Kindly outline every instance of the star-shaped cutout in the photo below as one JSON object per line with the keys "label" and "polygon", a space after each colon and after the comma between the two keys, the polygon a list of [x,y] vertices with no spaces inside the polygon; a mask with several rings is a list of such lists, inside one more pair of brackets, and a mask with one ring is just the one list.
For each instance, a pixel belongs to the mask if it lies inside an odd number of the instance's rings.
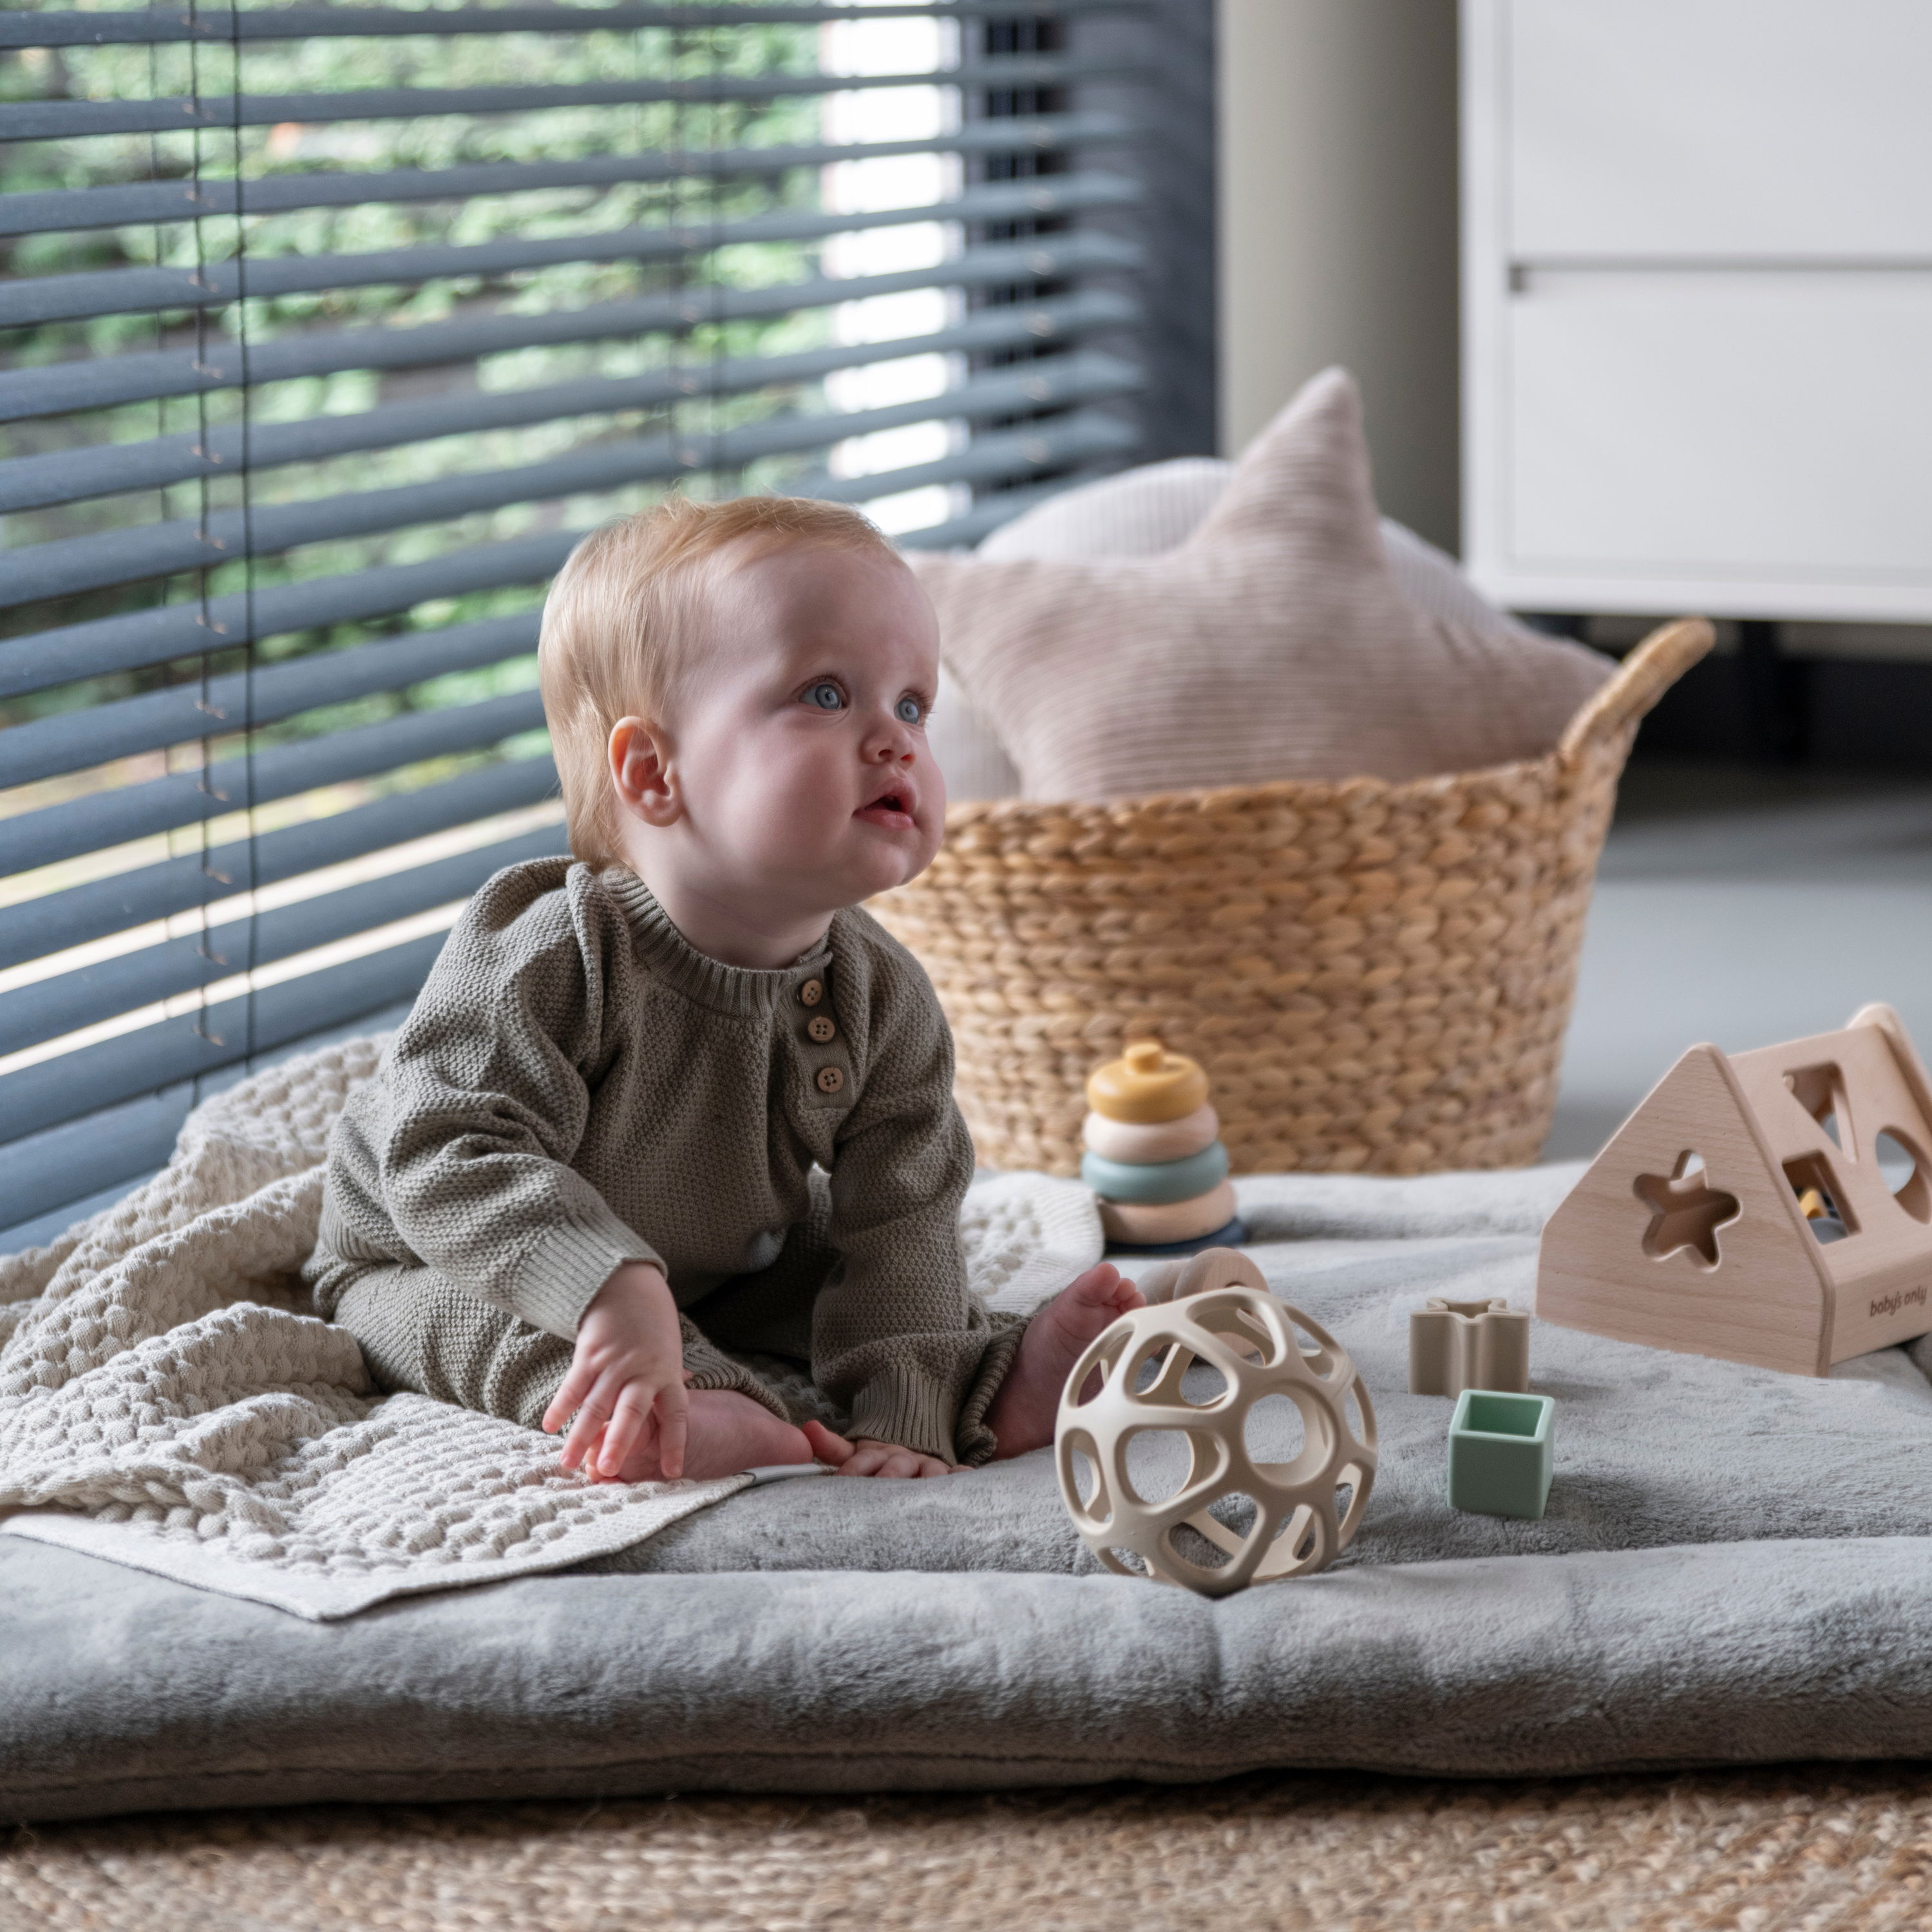
{"label": "star-shaped cutout", "polygon": [[1688,1152],[1679,1159],[1674,1174],[1640,1174],[1634,1186],[1637,1198],[1654,1211],[1642,1242],[1644,1252],[1653,1258],[1664,1259],[1685,1247],[1694,1250],[1706,1268],[1715,1268],[1720,1258],[1717,1237],[1719,1229],[1737,1219],[1741,1209],[1736,1196],[1707,1184],[1700,1158]]}

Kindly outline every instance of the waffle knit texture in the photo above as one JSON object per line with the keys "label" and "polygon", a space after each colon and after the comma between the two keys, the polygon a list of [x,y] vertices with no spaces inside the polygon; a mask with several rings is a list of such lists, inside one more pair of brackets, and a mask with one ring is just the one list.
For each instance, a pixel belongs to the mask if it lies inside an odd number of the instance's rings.
{"label": "waffle knit texture", "polygon": [[[597,1483],[559,1467],[557,1442],[514,1422],[405,1390],[384,1394],[373,1385],[362,1347],[341,1326],[314,1319],[299,1271],[316,1243],[328,1133],[349,1094],[374,1075],[387,1037],[357,1037],[276,1064],[206,1101],[188,1116],[168,1166],[115,1204],[73,1225],[51,1244],[0,1258],[0,1538],[26,1537],[316,1620],[339,1619],[392,1598],[562,1569],[644,1540],[746,1486],[748,1476],[668,1483]],[[1101,1256],[1102,1240],[1092,1194],[1075,1183],[1009,1173],[978,1180],[968,1190],[958,1227],[971,1293],[1010,1318],[1026,1317]],[[799,1407],[839,1427],[797,1366],[762,1357],[759,1365]],[[98,1688],[100,1630],[87,1624]]]}
{"label": "waffle knit texture", "polygon": [[628,868],[545,858],[506,868],[472,897],[372,1080],[351,1095],[331,1137],[317,1248],[305,1271],[320,1312],[355,1334],[378,1382],[536,1426],[568,1370],[579,1318],[620,1263],[656,1262],[680,1308],[692,1386],[740,1390],[789,1420],[794,1408],[738,1356],[764,1354],[807,1362],[818,1390],[850,1418],[850,1430],[964,1463],[986,1461],[998,1446],[982,1418],[1016,1351],[1022,1322],[988,1312],[968,1291],[958,1220],[974,1155],[953,1097],[952,1039],[919,964],[863,911],[839,911],[818,947],[779,970],[734,968],[696,952]]}

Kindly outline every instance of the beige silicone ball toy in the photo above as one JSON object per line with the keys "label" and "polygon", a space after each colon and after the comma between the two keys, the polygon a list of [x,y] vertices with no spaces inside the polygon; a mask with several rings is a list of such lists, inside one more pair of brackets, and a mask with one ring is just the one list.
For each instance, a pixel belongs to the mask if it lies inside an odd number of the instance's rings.
{"label": "beige silicone ball toy", "polygon": [[1275,1298],[1251,1258],[1221,1247],[1196,1255],[1163,1285],[1166,1298],[1121,1316],[1089,1346],[1071,1370],[1058,1410],[1055,1466],[1064,1501],[1081,1538],[1105,1568],[1220,1597],[1256,1583],[1311,1575],[1327,1566],[1350,1542],[1364,1520],[1377,1466],[1377,1425],[1369,1392],[1346,1352],[1311,1317]]}

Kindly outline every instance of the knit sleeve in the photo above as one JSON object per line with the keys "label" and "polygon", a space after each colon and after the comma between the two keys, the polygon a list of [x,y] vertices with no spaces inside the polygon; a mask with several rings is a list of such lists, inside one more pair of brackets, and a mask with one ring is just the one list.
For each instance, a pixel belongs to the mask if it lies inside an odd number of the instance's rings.
{"label": "knit sleeve", "polygon": [[479,1297],[554,1334],[571,1340],[585,1306],[620,1262],[662,1258],[612,1211],[594,1186],[568,1165],[584,1135],[590,1110],[586,1067],[594,1067],[602,1029],[606,934],[582,896],[557,884],[553,862],[511,868],[485,883],[458,920],[385,1060],[375,1154],[383,1198],[398,1232],[421,1260]]}
{"label": "knit sleeve", "polygon": [[994,1323],[968,1288],[958,1226],[960,1204],[974,1168],[971,1139],[952,1096],[953,1055],[951,1038],[929,985],[908,955],[874,994],[860,1095],[839,1133],[830,1175],[832,1244],[841,1256],[817,1299],[813,1319],[813,1377],[821,1389],[850,1410],[854,1432],[956,1462],[983,1462],[997,1446],[981,1419],[1010,1361],[1018,1338],[1010,1323]]}

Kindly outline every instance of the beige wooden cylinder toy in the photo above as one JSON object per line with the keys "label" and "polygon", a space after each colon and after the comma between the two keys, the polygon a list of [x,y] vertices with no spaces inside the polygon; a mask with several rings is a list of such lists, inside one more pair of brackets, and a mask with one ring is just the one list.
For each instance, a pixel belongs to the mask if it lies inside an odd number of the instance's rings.
{"label": "beige wooden cylinder toy", "polygon": [[1130,1043],[1122,1057],[1095,1069],[1086,1084],[1090,1110],[1083,1126],[1082,1178],[1098,1196],[1102,1226],[1110,1250],[1150,1255],[1184,1254],[1246,1240],[1246,1231],[1237,1216],[1227,1150],[1219,1138],[1219,1118],[1208,1100],[1208,1081],[1198,1064],[1150,1040]]}
{"label": "beige wooden cylinder toy", "polygon": [[[1353,1538],[1366,1509],[1376,1468],[1376,1425],[1370,1395],[1347,1353],[1312,1319],[1274,1298],[1253,1262],[1232,1250],[1216,1247],[1195,1256],[1172,1285],[1172,1298],[1124,1315],[1091,1343],[1070,1372],[1057,1417],[1054,1457],[1063,1497],[1082,1540],[1108,1570],[1176,1584],[1217,1598],[1257,1582],[1310,1574],[1324,1568]],[[1258,1405],[1284,1396],[1293,1409],[1256,1427]]]}

